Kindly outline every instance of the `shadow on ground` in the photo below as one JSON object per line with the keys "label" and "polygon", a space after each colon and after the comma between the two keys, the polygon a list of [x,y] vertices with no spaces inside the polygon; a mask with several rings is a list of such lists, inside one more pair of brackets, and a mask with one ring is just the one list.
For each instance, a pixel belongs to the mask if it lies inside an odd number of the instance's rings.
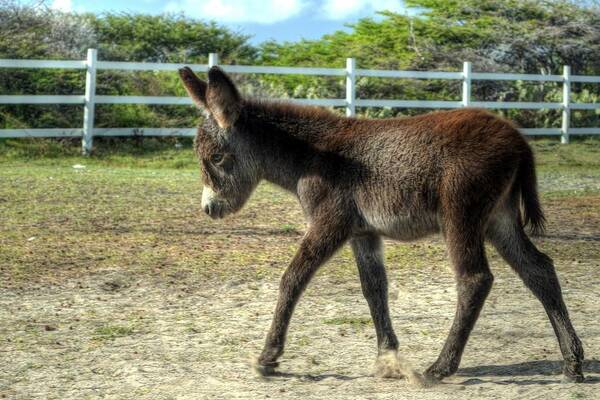
{"label": "shadow on ground", "polygon": [[[501,365],[486,365],[474,367],[462,368],[457,372],[456,376],[473,377],[462,382],[463,385],[472,385],[486,383],[509,384],[527,385],[540,384],[554,384],[562,382],[562,361],[539,360],[520,363]],[[585,360],[583,369],[586,376],[584,384],[596,384],[600,383],[600,376],[591,376],[588,374],[600,374],[600,361],[596,360]],[[516,379],[520,377],[541,376],[556,377],[553,379]],[[514,379],[499,380],[479,379],[487,377],[510,377]]]}
{"label": "shadow on ground", "polygon": [[327,379],[333,379],[343,381],[349,381],[364,378],[371,377],[368,375],[363,375],[351,376],[340,374],[333,373],[317,374],[309,374],[290,372],[279,372],[277,371],[263,378],[267,380],[270,378],[294,378],[303,381],[311,381],[316,382],[321,381]]}

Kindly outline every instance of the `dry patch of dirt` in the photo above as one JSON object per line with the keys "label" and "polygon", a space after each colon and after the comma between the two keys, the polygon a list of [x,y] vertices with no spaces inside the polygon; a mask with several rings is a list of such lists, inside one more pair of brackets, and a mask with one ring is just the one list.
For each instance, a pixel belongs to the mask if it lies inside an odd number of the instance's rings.
{"label": "dry patch of dirt", "polygon": [[[356,276],[338,277],[322,272],[308,289],[295,314],[279,376],[265,380],[255,376],[249,361],[259,354],[274,305],[277,287],[276,279],[206,281],[199,279],[161,285],[113,270],[58,287],[31,287],[23,290],[5,289],[0,293],[1,346],[0,397],[19,399],[144,398],[150,399],[247,398],[417,398],[421,399],[458,398],[597,398],[600,388],[600,330],[597,305],[600,294],[599,266],[586,262],[560,269],[567,303],[587,353],[586,384],[561,384],[560,355],[553,333],[540,305],[505,266],[495,261],[496,283],[468,346],[459,373],[433,388],[421,389],[408,385],[405,381],[373,377],[376,338]],[[396,269],[391,266],[391,310],[403,357],[420,371],[436,358],[450,325],[454,309],[455,292],[452,277],[441,267]]]}

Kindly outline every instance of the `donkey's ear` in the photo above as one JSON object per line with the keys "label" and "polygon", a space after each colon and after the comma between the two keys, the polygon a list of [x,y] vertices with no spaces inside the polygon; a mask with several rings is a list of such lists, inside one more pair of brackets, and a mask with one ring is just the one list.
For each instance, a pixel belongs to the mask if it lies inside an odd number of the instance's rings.
{"label": "donkey's ear", "polygon": [[213,66],[208,73],[208,78],[209,82],[206,96],[206,100],[211,113],[221,128],[226,128],[235,123],[239,116],[242,102],[240,94],[231,80],[219,67]]}
{"label": "donkey's ear", "polygon": [[198,78],[198,77],[189,67],[185,67],[178,70],[181,79],[187,92],[197,106],[205,110],[209,109],[206,101],[207,83]]}

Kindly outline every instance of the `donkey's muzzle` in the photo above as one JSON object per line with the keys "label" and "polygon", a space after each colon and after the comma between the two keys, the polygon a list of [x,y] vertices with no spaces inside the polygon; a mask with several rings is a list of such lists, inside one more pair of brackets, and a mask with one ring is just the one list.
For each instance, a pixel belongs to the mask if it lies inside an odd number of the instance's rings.
{"label": "donkey's muzzle", "polygon": [[210,187],[206,186],[203,189],[202,197],[202,201],[201,205],[204,212],[212,218],[223,218],[228,212],[229,208],[228,204],[218,197],[218,196]]}
{"label": "donkey's muzzle", "polygon": [[226,204],[222,202],[215,201],[207,204],[203,207],[204,212],[212,218],[214,219],[218,219],[222,218],[227,214],[227,210],[228,208]]}

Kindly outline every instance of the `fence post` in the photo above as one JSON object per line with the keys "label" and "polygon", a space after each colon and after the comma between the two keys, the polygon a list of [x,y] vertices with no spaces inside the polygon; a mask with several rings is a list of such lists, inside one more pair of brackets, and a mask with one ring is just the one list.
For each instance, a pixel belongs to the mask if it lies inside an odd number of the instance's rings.
{"label": "fence post", "polygon": [[96,78],[97,49],[88,49],[86,63],[86,83],[84,101],[83,131],[82,140],[82,151],[83,155],[90,155],[92,150],[95,106]]}
{"label": "fence post", "polygon": [[571,72],[570,66],[563,66],[563,84],[562,107],[562,115],[561,138],[561,144],[569,144],[570,113],[570,102],[571,82],[570,78]]}
{"label": "fence post", "polygon": [[356,72],[355,74],[356,66],[356,62],[355,58],[347,58],[346,61],[346,116],[351,117],[355,116],[355,103],[356,93],[355,88]]}
{"label": "fence post", "polygon": [[208,62],[208,67],[210,70],[210,68],[219,64],[218,53],[209,53]]}
{"label": "fence post", "polygon": [[462,104],[464,108],[470,106],[471,100],[471,73],[472,67],[471,62],[463,62],[463,71],[462,94]]}

